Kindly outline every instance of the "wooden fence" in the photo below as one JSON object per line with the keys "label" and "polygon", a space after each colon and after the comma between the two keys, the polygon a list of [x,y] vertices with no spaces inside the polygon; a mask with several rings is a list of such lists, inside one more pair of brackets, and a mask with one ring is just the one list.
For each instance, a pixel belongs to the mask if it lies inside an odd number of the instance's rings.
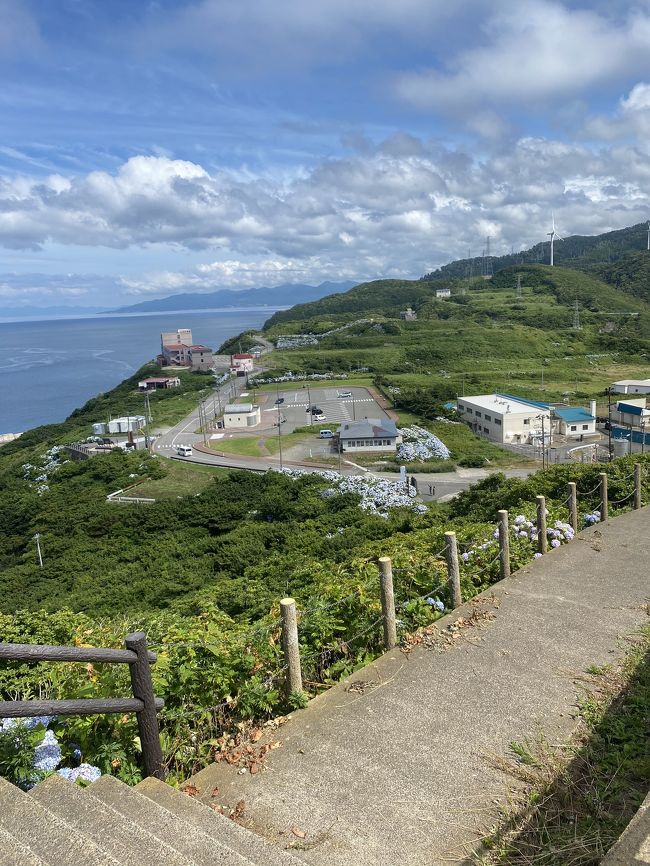
{"label": "wooden fence", "polygon": [[140,737],[145,774],[163,779],[165,774],[158,726],[157,711],[163,707],[164,701],[154,695],[150,664],[156,661],[156,655],[148,651],[145,632],[135,632],[125,637],[125,650],[102,648],[0,643],[0,658],[9,661],[119,663],[129,665],[133,698],[5,701],[0,703],[0,718],[25,718],[35,716],[91,715],[109,713],[136,713]]}

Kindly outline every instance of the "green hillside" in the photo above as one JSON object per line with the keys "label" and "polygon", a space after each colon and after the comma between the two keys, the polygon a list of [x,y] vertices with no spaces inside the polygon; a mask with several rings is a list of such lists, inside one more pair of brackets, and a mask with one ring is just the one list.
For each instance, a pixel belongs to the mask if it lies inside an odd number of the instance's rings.
{"label": "green hillside", "polygon": [[606,282],[622,292],[639,298],[650,303],[650,253],[646,250],[641,251],[629,252],[610,264],[603,264],[593,267],[592,272],[595,276]]}
{"label": "green hillside", "polygon": [[[332,296],[276,314],[266,324],[266,335],[273,339],[283,334],[318,334],[319,346],[277,350],[266,360],[279,372],[291,370],[347,372],[362,369],[383,379],[389,388],[432,388],[443,381],[450,395],[503,389],[533,398],[581,400],[602,395],[605,387],[616,378],[647,376],[647,358],[650,353],[650,306],[642,295],[642,286],[633,285],[628,270],[623,270],[627,257],[617,265],[623,284],[620,288],[584,271],[540,265],[520,265],[498,271],[492,278],[453,283],[449,300],[435,298],[436,282],[416,281],[378,281],[357,286],[345,294]],[[409,303],[417,313],[417,321],[402,321],[398,315]],[[522,285],[521,298],[515,293],[519,273]],[[577,301],[580,328],[574,328]]]}
{"label": "green hillside", "polygon": [[[556,241],[554,247],[554,259],[556,265],[569,268],[587,269],[616,262],[630,253],[644,251],[647,247],[647,223],[641,223],[630,227],[593,236],[572,235],[561,241]],[[550,242],[546,240],[527,250],[503,256],[478,257],[455,260],[425,275],[423,281],[447,281],[451,279],[466,279],[473,276],[478,276],[525,264],[548,264],[550,255]]]}

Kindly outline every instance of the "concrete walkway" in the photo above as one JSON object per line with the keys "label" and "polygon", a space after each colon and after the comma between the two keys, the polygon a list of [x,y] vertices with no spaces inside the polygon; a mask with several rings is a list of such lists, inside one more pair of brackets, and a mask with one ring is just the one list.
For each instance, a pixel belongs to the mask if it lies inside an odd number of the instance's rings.
{"label": "concrete walkway", "polygon": [[[624,651],[624,638],[647,620],[650,509],[646,508],[580,533],[574,542],[548,554],[438,623],[439,639],[406,655],[397,649],[320,696],[273,735],[283,744],[268,754],[264,771],[255,776],[238,774],[235,769],[218,763],[201,772],[193,781],[208,800],[218,787],[220,801],[233,804],[243,797],[249,824],[284,847],[291,845],[307,863],[330,866],[413,866],[461,863],[497,817],[498,806],[506,803],[514,780],[497,768],[499,758],[510,757],[509,743],[545,735],[549,742],[565,742],[574,728],[576,702],[589,679],[587,667],[615,663]],[[445,627],[463,616],[456,638],[445,634]]]}

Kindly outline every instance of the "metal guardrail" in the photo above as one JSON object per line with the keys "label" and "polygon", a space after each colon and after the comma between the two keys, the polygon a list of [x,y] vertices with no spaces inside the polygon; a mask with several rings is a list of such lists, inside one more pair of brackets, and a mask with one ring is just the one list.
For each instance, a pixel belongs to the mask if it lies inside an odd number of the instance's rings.
{"label": "metal guardrail", "polygon": [[157,659],[156,655],[148,650],[145,632],[135,632],[125,636],[125,650],[102,648],[0,643],[0,658],[9,661],[52,662],[85,662],[129,664],[133,698],[54,700],[0,701],[0,718],[24,718],[39,715],[93,715],[98,714],[136,712],[143,758],[146,775],[163,779],[165,775],[158,723],[157,712],[164,704],[163,699],[155,697],[150,666]]}

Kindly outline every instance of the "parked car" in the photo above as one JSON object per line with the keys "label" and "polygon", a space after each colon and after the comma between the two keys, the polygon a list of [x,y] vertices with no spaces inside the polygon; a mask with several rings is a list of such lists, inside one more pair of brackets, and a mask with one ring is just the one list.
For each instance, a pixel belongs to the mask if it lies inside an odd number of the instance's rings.
{"label": "parked car", "polygon": [[333,438],[334,432],[330,429],[322,429],[319,433],[319,438],[324,439],[326,439]]}
{"label": "parked car", "polygon": [[327,420],[326,416],[323,414],[319,414],[314,416],[314,420],[315,420],[319,422],[323,422]]}
{"label": "parked car", "polygon": [[320,408],[316,406],[312,406],[311,409],[311,414],[315,416],[317,416],[323,414],[323,410]]}
{"label": "parked car", "polygon": [[352,397],[352,392],[348,390],[344,391],[342,391],[338,393],[338,397],[341,398],[348,398]]}

